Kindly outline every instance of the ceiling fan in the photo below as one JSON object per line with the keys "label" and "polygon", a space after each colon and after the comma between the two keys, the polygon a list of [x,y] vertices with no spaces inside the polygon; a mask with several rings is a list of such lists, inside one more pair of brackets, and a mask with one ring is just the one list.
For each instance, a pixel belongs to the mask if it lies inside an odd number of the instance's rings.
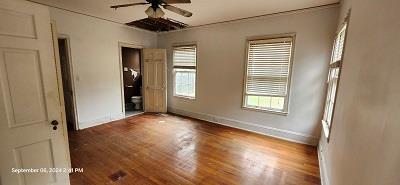
{"label": "ceiling fan", "polygon": [[117,5],[111,6],[110,8],[116,9],[124,7],[127,7],[141,5],[147,5],[149,4],[150,6],[145,12],[149,17],[154,18],[160,18],[164,16],[165,14],[161,8],[159,7],[163,7],[163,8],[183,16],[187,17],[191,17],[192,13],[190,12],[174,6],[170,5],[171,4],[191,3],[191,0],[145,0],[148,2],[138,3],[133,3]]}

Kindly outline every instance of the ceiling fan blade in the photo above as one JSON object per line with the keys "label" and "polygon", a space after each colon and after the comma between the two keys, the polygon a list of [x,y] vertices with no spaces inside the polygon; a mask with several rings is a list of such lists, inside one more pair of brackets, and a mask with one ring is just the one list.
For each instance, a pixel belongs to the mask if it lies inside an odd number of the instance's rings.
{"label": "ceiling fan blade", "polygon": [[169,4],[178,4],[187,3],[191,3],[191,0],[163,0],[164,3]]}
{"label": "ceiling fan blade", "polygon": [[162,5],[163,7],[164,8],[168,10],[181,15],[187,17],[191,17],[192,15],[192,13],[190,12],[179,8],[171,5]]}
{"label": "ceiling fan blade", "polygon": [[119,8],[132,6],[141,5],[146,5],[151,3],[129,3],[131,4],[126,4],[118,5],[110,6],[110,8],[114,8],[115,9]]}

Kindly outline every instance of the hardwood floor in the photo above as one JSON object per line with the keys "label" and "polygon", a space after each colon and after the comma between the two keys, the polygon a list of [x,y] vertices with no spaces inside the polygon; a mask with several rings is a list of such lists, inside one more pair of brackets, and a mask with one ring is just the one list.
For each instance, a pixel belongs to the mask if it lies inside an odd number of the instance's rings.
{"label": "hardwood floor", "polygon": [[198,184],[220,184],[233,185],[237,184],[294,185],[311,185],[320,184],[318,161],[316,148],[304,145],[289,142],[211,123],[194,119],[166,114],[145,114],[79,131],[70,132],[69,136],[72,167],[77,168],[84,168],[84,173],[74,173],[70,175],[71,185],[129,185],[168,184],[175,185]]}

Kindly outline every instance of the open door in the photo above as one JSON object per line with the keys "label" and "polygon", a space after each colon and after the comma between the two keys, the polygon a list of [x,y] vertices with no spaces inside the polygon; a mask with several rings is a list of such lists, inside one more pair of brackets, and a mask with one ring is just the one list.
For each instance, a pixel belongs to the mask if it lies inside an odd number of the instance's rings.
{"label": "open door", "polygon": [[167,112],[167,93],[166,72],[167,68],[166,67],[166,49],[143,49],[144,74],[144,112],[158,112],[163,113]]}
{"label": "open door", "polygon": [[[61,110],[56,71],[56,62],[54,56],[49,11],[47,7],[22,0],[0,0],[0,109],[0,184],[5,185],[64,185],[69,184],[68,172],[63,170],[68,168],[66,138],[63,134],[64,128]],[[33,173],[16,173],[15,169],[27,169],[34,170]],[[62,170],[57,173],[51,172],[52,169]]]}

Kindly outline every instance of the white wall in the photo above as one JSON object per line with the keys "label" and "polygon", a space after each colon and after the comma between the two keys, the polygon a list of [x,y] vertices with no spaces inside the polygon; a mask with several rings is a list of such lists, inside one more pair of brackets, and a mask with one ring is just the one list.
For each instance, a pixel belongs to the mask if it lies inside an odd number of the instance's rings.
{"label": "white wall", "polygon": [[130,43],[147,47],[155,47],[157,44],[157,37],[155,33],[135,29],[122,25],[58,9],[50,8],[51,18],[56,21],[58,32],[69,36],[70,40],[75,89],[77,105],[79,128],[84,128],[109,121],[116,118],[121,118],[122,114],[122,109],[120,79],[119,54],[118,42]]}
{"label": "white wall", "polygon": [[[169,85],[168,92],[168,110],[174,112],[257,132],[306,143],[317,144],[321,128],[320,122],[322,113],[325,91],[325,81],[327,77],[327,68],[330,56],[332,42],[337,24],[338,12],[337,6],[323,8],[287,14],[270,16],[253,19],[193,28],[183,31],[158,34],[159,48],[168,48],[168,81]],[[296,32],[296,40],[290,100],[289,114],[285,116],[261,112],[245,110],[241,108],[242,102],[243,82],[245,66],[245,49],[247,37],[286,33]],[[172,44],[184,42],[196,42],[198,46],[198,79],[196,100],[183,100],[172,96]]]}
{"label": "white wall", "polygon": [[367,1],[363,0],[344,0],[340,18],[344,18],[350,7],[352,10],[350,20],[342,75],[334,117],[331,138],[328,144],[323,136],[320,141],[321,163],[325,174],[326,185],[398,185],[400,181],[400,85],[400,51],[400,24],[399,20],[400,14],[400,1],[394,0]]}

